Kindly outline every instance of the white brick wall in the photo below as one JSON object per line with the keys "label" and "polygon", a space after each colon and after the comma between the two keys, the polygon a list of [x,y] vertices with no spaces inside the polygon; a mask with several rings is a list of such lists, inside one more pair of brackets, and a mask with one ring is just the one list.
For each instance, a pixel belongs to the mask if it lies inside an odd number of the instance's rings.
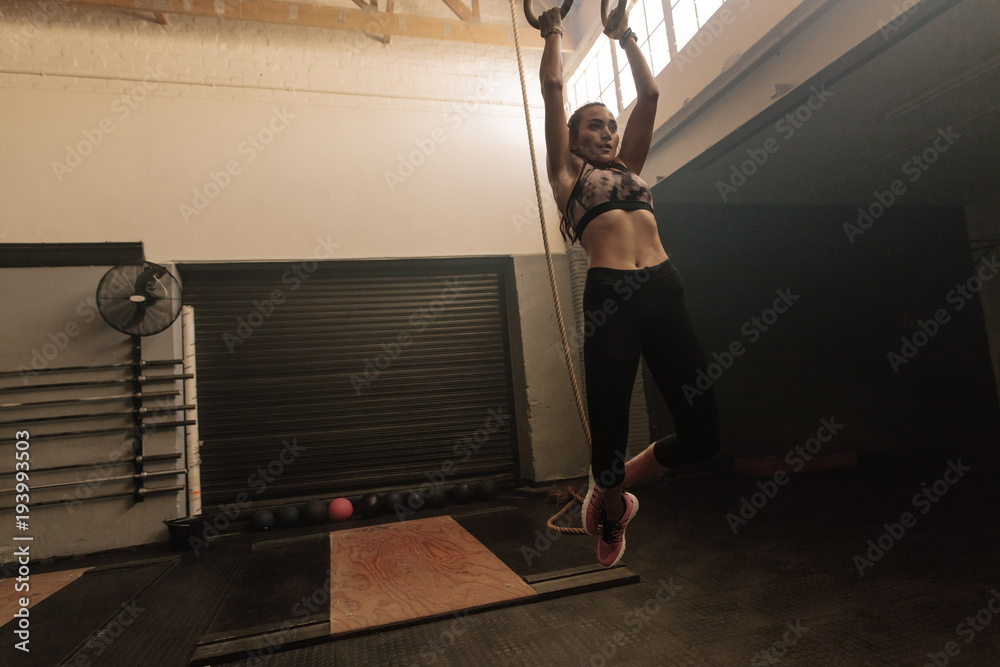
{"label": "white brick wall", "polygon": [[[181,261],[200,255],[224,260],[294,257],[318,234],[330,229],[327,193],[336,193],[343,216],[368,217],[375,223],[341,231],[355,242],[343,245],[345,256],[484,254],[533,252],[539,239],[509,221],[532,186],[514,46],[497,46],[393,36],[388,46],[362,33],[170,14],[167,26],[156,23],[151,12],[49,1],[0,0],[0,124],[20,127],[16,142],[5,147],[6,166],[0,164],[0,194],[13,221],[10,242],[142,239],[153,256]],[[256,131],[275,107],[288,107],[297,118],[294,131],[281,136],[287,151],[270,150],[223,198],[240,211],[215,205],[200,218],[203,229],[190,224],[177,235],[178,209],[219,165],[225,165],[244,133]],[[400,163],[434,127],[448,129],[448,148],[436,153],[405,188],[392,188],[389,174],[407,170]],[[248,228],[268,230],[277,211],[302,222],[279,244],[240,247],[228,240]],[[298,173],[303,159],[332,159],[333,152],[351,155],[350,172],[303,172],[288,193],[276,186],[286,174]],[[540,50],[523,52],[536,137],[540,135],[541,102],[537,74]],[[396,11],[454,18],[441,0],[396,3]],[[505,0],[483,2],[483,21],[509,21],[509,6]],[[420,233],[412,221],[415,210],[454,244],[442,244]],[[500,238],[475,235],[467,223],[470,207],[485,208],[475,214]],[[102,121],[113,124],[98,145],[90,146],[88,137]],[[139,95],[144,100],[129,114],[120,113],[122,102]],[[80,166],[66,172],[77,148],[88,153]],[[254,208],[245,193],[260,197],[263,204]],[[296,203],[290,211],[282,196]],[[453,129],[454,114],[463,120]]]}
{"label": "white brick wall", "polygon": [[[361,107],[398,108],[407,100],[416,109],[432,109],[466,100],[483,79],[494,83],[488,107],[494,113],[520,113],[521,95],[513,46],[501,47],[393,36],[388,46],[362,33],[168,14],[168,25],[158,25],[147,12],[62,3],[0,0],[0,88],[19,88],[40,83],[22,73],[49,76],[42,88],[82,91],[126,90],[148,77],[149,66],[163,73],[165,84],[155,95],[176,95],[223,99],[268,100],[291,91],[309,95],[310,103],[358,106],[358,95],[366,98]],[[395,12],[452,19],[457,17],[439,0],[397,2]],[[539,106],[537,73],[540,51],[527,49],[524,54],[530,104]],[[502,0],[486,0],[480,5],[484,23],[509,23],[509,5]]]}

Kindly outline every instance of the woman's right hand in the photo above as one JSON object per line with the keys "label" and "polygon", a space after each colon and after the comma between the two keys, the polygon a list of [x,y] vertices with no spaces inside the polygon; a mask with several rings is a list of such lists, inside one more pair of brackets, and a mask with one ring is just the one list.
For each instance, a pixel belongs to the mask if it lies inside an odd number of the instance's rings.
{"label": "woman's right hand", "polygon": [[603,31],[603,33],[611,39],[616,40],[620,39],[629,28],[629,20],[628,13],[626,10],[617,24],[616,23],[610,31],[607,25]]}
{"label": "woman's right hand", "polygon": [[555,7],[547,10],[538,17],[540,33],[544,36],[556,29],[562,31],[562,19],[560,7]]}

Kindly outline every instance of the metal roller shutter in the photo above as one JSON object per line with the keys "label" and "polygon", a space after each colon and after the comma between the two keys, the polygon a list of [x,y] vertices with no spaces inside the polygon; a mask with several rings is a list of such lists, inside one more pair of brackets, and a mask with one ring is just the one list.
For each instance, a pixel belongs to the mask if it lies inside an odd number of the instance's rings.
{"label": "metal roller shutter", "polygon": [[202,446],[202,497],[207,508],[232,503],[244,492],[256,503],[350,494],[368,490],[417,487],[435,479],[446,484],[488,476],[502,483],[515,481],[516,470],[505,274],[510,271],[510,258],[312,262],[280,264],[181,266],[185,303],[195,306],[199,417]]}

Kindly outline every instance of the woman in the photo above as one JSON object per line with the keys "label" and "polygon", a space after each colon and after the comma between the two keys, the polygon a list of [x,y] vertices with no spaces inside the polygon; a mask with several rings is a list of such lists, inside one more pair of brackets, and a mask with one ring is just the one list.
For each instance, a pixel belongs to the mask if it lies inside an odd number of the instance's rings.
{"label": "woman", "polygon": [[[580,242],[590,258],[584,295],[584,312],[604,314],[590,320],[603,323],[589,331],[583,346],[592,444],[590,484],[582,512],[585,532],[600,535],[597,552],[599,563],[607,568],[617,564],[625,550],[624,530],[639,509],[636,497],[623,490],[640,480],[664,475],[668,470],[715,455],[719,450],[719,430],[714,394],[710,389],[690,402],[684,395],[683,385],[695,386],[698,370],[705,368],[705,354],[696,336],[684,298],[680,278],[660,242],[649,187],[639,176],[649,151],[658,96],[656,83],[629,27],[627,14],[608,34],[626,53],[638,95],[628,126],[620,138],[613,114],[600,103],[584,105],[566,120],[564,104],[560,39],[562,35],[560,8],[549,9],[538,19],[545,44],[540,72],[544,103],[548,177],[563,217],[563,237]],[[656,442],[626,464],[629,406],[641,352],[674,417],[677,433]]]}

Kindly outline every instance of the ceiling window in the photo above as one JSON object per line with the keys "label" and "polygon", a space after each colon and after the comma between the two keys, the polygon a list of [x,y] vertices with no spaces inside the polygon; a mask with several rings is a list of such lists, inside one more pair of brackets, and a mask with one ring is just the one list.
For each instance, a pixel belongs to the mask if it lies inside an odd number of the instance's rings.
{"label": "ceiling window", "polygon": [[[629,5],[629,24],[638,37],[638,44],[654,76],[658,74],[670,60],[705,24],[722,5],[725,0],[633,0]],[[601,101],[618,116],[636,99],[636,89],[625,54],[616,43],[601,34],[568,82],[566,93],[568,114],[588,102]],[[618,4],[611,0],[611,10]]]}
{"label": "ceiling window", "polygon": [[676,46],[676,50],[681,50],[709,19],[723,5],[723,0],[670,0]]}

